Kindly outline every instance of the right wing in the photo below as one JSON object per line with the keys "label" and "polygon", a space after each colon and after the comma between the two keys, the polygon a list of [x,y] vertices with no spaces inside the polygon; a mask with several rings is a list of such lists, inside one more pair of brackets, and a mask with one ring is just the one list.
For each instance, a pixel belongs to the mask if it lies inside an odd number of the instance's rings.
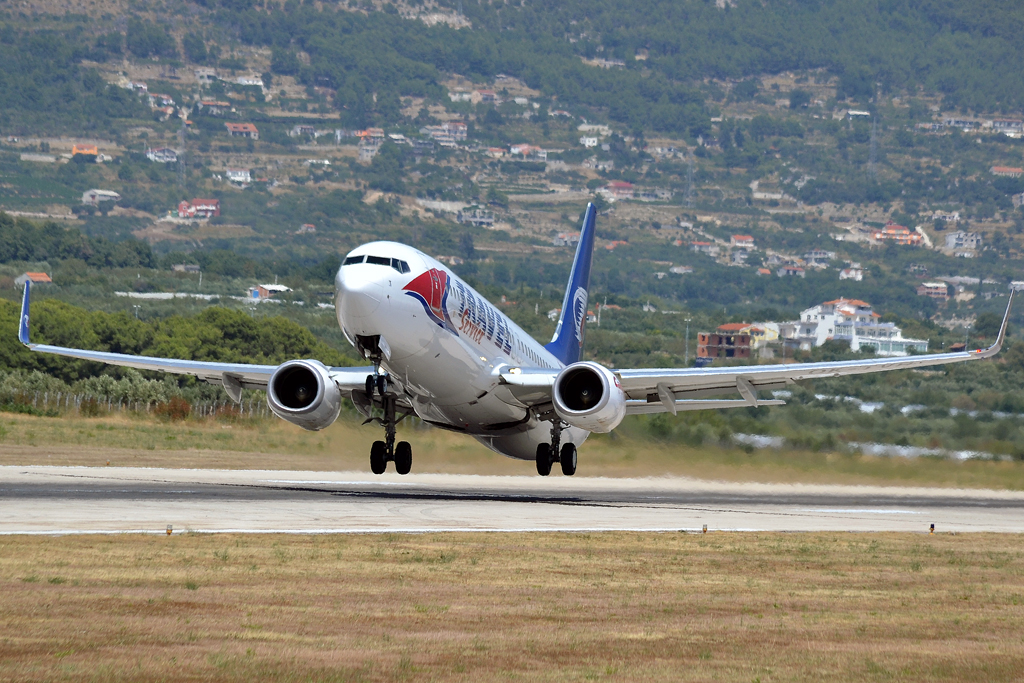
{"label": "right wing", "polygon": [[[627,399],[627,414],[640,414],[737,407],[783,405],[784,401],[758,399],[758,391],[780,389],[798,381],[949,364],[990,358],[999,352],[1005,339],[1013,295],[1012,291],[996,341],[990,347],[973,351],[828,362],[701,368],[627,369],[615,370]],[[523,368],[502,373],[501,380],[519,400],[528,405],[542,407],[550,405],[553,386],[559,370]],[[737,399],[712,398],[737,393],[742,397]]]}

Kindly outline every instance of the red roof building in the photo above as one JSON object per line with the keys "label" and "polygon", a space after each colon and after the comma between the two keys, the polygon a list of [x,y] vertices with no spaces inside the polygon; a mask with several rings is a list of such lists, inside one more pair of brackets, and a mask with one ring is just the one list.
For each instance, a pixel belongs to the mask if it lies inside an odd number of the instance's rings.
{"label": "red roof building", "polygon": [[257,127],[251,123],[237,123],[227,122],[225,125],[229,135],[237,137],[244,137],[256,140],[260,139]]}
{"label": "red roof building", "polygon": [[1024,173],[1024,168],[1014,167],[994,166],[990,168],[990,172],[994,175],[1003,177],[1020,178]]}
{"label": "red roof building", "polygon": [[883,229],[873,234],[874,239],[880,241],[892,241],[901,245],[918,246],[922,243],[923,237],[921,234],[904,226],[899,225],[889,221]]}

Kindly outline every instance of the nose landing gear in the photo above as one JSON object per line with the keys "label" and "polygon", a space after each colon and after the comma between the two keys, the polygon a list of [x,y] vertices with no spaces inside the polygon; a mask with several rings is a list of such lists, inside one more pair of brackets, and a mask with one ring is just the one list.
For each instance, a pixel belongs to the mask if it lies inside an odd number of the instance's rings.
{"label": "nose landing gear", "polygon": [[561,432],[564,428],[561,422],[556,420],[551,427],[551,444],[543,443],[538,445],[537,449],[536,462],[538,474],[542,476],[549,476],[554,462],[559,462],[564,476],[571,476],[575,474],[577,466],[577,451],[574,444],[568,443],[560,446],[560,440]]}
{"label": "nose landing gear", "polygon": [[394,461],[397,474],[404,475],[411,471],[412,463],[412,449],[410,443],[403,441],[396,443],[396,424],[410,413],[406,413],[396,417],[396,408],[397,396],[389,391],[387,376],[379,373],[368,375],[366,381],[366,392],[371,401],[376,390],[379,395],[384,414],[383,418],[370,418],[367,422],[376,421],[385,427],[385,441],[374,441],[371,447],[370,456],[370,469],[375,474],[384,474],[388,461]]}

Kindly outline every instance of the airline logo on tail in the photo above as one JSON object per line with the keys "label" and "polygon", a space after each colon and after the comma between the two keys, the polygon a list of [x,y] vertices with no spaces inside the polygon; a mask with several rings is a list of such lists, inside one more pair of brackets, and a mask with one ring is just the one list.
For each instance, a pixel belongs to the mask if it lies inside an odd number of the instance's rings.
{"label": "airline logo on tail", "polygon": [[584,342],[584,329],[586,324],[588,295],[587,291],[582,287],[578,287],[574,295],[572,307],[572,311],[575,325],[574,329],[576,338],[581,349]]}
{"label": "airline logo on tail", "polygon": [[456,329],[450,318],[447,308],[447,304],[449,289],[449,279],[447,273],[433,267],[415,278],[404,287],[406,294],[418,300],[423,306],[428,316],[433,322],[457,335]]}

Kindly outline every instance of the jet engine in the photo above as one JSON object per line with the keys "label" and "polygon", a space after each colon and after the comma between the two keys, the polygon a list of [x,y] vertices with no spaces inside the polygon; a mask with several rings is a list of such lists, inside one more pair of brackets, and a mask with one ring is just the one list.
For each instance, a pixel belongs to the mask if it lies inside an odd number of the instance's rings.
{"label": "jet engine", "polygon": [[330,426],[337,418],[340,412],[342,396],[340,389],[330,377],[326,366],[315,360],[293,360],[280,365],[271,376],[267,388],[267,398],[270,409],[279,417],[307,430],[318,431]]}
{"label": "jet engine", "polygon": [[605,433],[612,431],[624,418],[626,411],[626,396],[616,375],[599,364],[591,362],[578,362],[563,369],[555,379],[553,390],[553,403],[556,414],[569,425],[592,432]]}

